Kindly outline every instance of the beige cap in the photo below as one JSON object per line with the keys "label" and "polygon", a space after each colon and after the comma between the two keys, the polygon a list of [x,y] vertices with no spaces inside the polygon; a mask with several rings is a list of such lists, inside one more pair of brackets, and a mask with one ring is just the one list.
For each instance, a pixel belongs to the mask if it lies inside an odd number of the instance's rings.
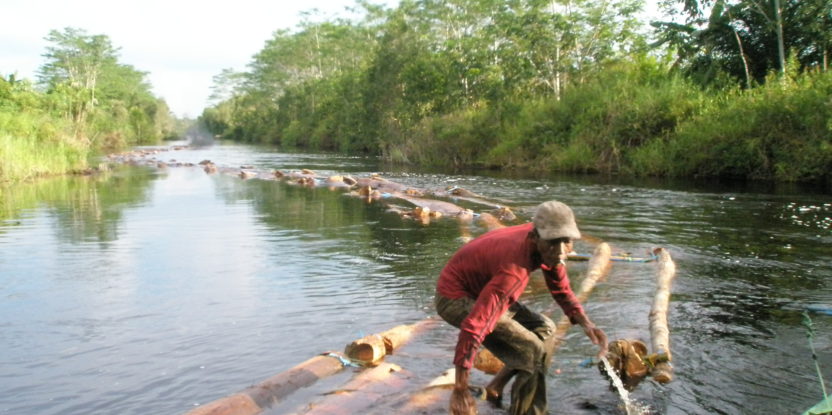
{"label": "beige cap", "polygon": [[537,230],[541,239],[554,239],[566,237],[573,239],[580,239],[581,235],[576,224],[573,212],[570,207],[563,203],[558,201],[549,201],[543,203],[537,207],[533,220],[534,226]]}

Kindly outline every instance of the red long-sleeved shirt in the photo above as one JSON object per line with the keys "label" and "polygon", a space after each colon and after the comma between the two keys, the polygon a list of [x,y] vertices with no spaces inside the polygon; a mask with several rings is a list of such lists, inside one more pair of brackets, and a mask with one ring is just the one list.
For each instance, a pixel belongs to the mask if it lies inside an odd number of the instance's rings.
{"label": "red long-sleeved shirt", "polygon": [[[540,259],[532,257],[535,250],[534,244],[526,237],[533,228],[532,222],[491,231],[475,239],[461,248],[444,267],[437,282],[437,294],[450,299],[469,297],[476,300],[471,312],[462,322],[454,359],[454,364],[467,369],[471,369],[477,351],[484,338],[492,332],[498,320],[521,295],[528,283],[529,273],[541,267]],[[584,312],[573,292],[564,265],[558,265],[554,271],[543,270],[547,285],[554,299],[574,324],[576,316]]]}

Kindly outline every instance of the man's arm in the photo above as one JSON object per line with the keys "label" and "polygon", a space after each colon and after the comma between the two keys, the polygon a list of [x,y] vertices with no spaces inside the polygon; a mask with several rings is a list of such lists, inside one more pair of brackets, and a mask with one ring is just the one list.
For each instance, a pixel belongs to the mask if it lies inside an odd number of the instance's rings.
{"label": "man's arm", "polygon": [[475,400],[468,390],[469,380],[469,370],[457,364],[455,371],[455,383],[450,402],[450,413],[453,415],[468,415],[477,413],[477,408]]}
{"label": "man's arm", "polygon": [[547,286],[554,300],[561,308],[572,324],[578,324],[577,316],[585,313],[579,301],[571,288],[570,281],[567,274],[565,265],[559,262],[554,269],[543,269],[543,272]]}
{"label": "man's arm", "polygon": [[598,358],[606,355],[608,346],[606,334],[594,325],[587,315],[571,288],[569,279],[567,274],[565,264],[561,263],[553,269],[543,270],[546,282],[551,294],[554,299],[562,309],[572,324],[580,325],[592,343],[599,346]]}

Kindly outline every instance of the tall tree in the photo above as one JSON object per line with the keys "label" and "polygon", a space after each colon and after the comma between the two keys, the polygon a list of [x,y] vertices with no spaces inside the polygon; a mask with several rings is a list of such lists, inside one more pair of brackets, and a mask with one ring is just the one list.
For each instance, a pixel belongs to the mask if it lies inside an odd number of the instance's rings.
{"label": "tall tree", "polygon": [[832,0],[671,0],[671,4],[683,4],[685,23],[669,22],[654,23],[662,43],[673,46],[677,51],[680,64],[690,73],[707,82],[714,80],[719,72],[726,73],[750,85],[749,78],[761,83],[767,74],[773,71],[783,73],[787,66],[787,56],[796,55],[802,68],[817,67],[828,71],[828,58],[832,48]]}
{"label": "tall tree", "polygon": [[52,30],[45,39],[51,43],[43,57],[47,60],[40,68],[38,75],[39,82],[51,90],[62,84],[66,85],[75,96],[71,105],[71,115],[76,122],[83,122],[89,111],[93,109],[96,104],[96,88],[98,80],[104,67],[108,65],[113,65],[117,60],[118,49],[113,46],[106,35],[89,35],[82,29],[67,27],[62,31]]}

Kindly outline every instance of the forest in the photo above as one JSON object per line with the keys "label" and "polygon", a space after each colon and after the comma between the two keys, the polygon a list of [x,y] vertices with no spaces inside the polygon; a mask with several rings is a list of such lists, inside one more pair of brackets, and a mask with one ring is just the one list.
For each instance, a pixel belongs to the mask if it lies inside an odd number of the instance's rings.
{"label": "forest", "polygon": [[175,135],[184,128],[181,121],[174,118],[164,100],[154,96],[146,79],[147,73],[118,61],[119,50],[106,35],[90,35],[84,29],[70,28],[51,31],[46,38],[49,44],[35,82],[9,75],[0,75],[0,182],[23,180],[41,176],[85,171],[91,168],[97,155],[137,145],[155,143]]}
{"label": "forest", "polygon": [[538,171],[693,177],[727,177],[789,181],[832,181],[832,75],[828,74],[832,44],[832,3],[828,0],[667,0],[662,3],[663,18],[645,19],[640,13],[645,4],[639,0],[403,0],[393,9],[358,0],[350,18],[324,18],[312,11],[295,28],[276,30],[243,71],[225,70],[215,76],[211,104],[199,119],[213,134],[229,139],[298,148],[378,155],[389,161],[456,168],[471,167]]}

